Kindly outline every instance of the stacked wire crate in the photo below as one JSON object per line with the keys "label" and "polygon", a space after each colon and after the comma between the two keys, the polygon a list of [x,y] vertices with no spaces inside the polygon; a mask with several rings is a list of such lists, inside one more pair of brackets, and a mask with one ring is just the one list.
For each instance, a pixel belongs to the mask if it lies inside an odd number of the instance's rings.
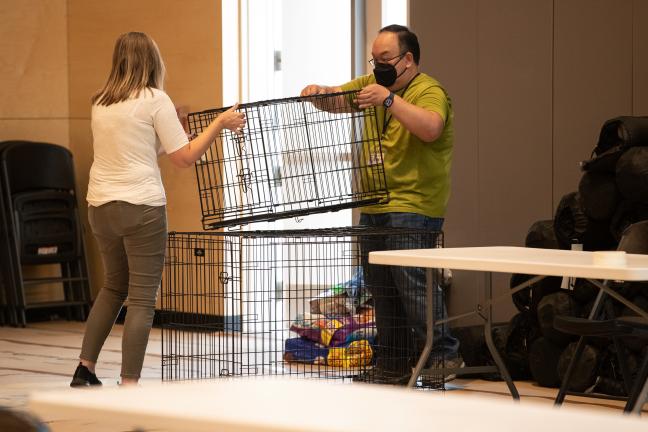
{"label": "stacked wire crate", "polygon": [[[405,339],[397,346],[383,347],[376,328],[372,294],[377,285],[395,285],[387,268],[367,264],[368,251],[380,249],[388,238],[400,248],[439,247],[443,242],[441,233],[422,230],[360,227],[290,230],[243,230],[240,225],[363,206],[386,201],[388,197],[375,109],[356,110],[352,108],[353,92],[256,102],[239,106],[248,121],[242,133],[223,131],[205,155],[195,165],[202,212],[203,232],[170,232],[162,292],[162,379],[199,379],[225,376],[276,375],[328,378],[352,378],[370,372],[379,356],[412,363],[420,353],[408,331],[412,323],[402,323]],[[224,109],[189,114],[190,132],[201,133]],[[425,380],[428,387],[443,387],[443,378]],[[417,289],[401,281],[399,290]]]}

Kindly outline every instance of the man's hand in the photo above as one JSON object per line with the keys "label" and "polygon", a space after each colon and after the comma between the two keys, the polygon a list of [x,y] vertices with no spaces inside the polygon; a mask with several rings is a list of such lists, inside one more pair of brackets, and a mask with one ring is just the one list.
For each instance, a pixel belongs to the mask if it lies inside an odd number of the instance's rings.
{"label": "man's hand", "polygon": [[334,93],[334,88],[330,87],[317,85],[316,84],[312,84],[307,86],[301,91],[300,96],[309,96],[314,95]]}
{"label": "man's hand", "polygon": [[386,88],[380,85],[376,84],[370,84],[358,92],[354,101],[360,109],[364,109],[371,106],[381,106],[383,102],[389,95],[390,91]]}
{"label": "man's hand", "polygon": [[[335,113],[343,113],[357,111],[357,108],[351,106],[350,98],[345,95],[336,95],[338,96],[316,97],[310,98],[309,102],[313,104],[317,109],[328,112]],[[300,96],[331,95],[329,94],[340,93],[344,90],[339,86],[323,86],[312,84],[307,86],[301,91]]]}

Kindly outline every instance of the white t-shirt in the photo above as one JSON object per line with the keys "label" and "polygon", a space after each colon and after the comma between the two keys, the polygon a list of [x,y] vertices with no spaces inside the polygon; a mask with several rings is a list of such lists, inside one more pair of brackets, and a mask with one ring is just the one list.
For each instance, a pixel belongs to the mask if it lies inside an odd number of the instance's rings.
{"label": "white t-shirt", "polygon": [[157,159],[159,153],[173,153],[188,143],[187,137],[178,119],[173,103],[166,93],[157,89],[144,89],[136,97],[107,106],[93,104],[91,125],[93,137],[94,159],[91,167],[87,199],[89,205],[98,206],[114,200],[125,201],[134,204],[143,204],[153,206],[161,206],[166,204],[166,198]]}

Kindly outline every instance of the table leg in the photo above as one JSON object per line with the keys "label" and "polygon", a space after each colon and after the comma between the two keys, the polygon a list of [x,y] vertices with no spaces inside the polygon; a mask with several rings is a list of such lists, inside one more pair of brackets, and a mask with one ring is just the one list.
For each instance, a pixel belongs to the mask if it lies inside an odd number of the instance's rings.
{"label": "table leg", "polygon": [[426,275],[426,342],[422,353],[416,365],[408,383],[408,387],[414,387],[419,376],[424,367],[424,366],[432,351],[434,336],[434,289],[436,280],[436,273],[434,269],[426,268]]}
{"label": "table leg", "polygon": [[514,400],[519,400],[520,398],[518,391],[514,384],[502,358],[495,345],[492,338],[492,273],[486,271],[485,276],[485,291],[486,301],[488,305],[486,309],[486,318],[484,326],[484,333],[486,344],[492,357],[495,362],[502,377],[505,381]]}
{"label": "table leg", "polygon": [[634,405],[632,409],[632,413],[639,415],[641,414],[642,408],[645,403],[648,402],[648,379],[646,379],[642,389],[637,399],[634,403]]}
{"label": "table leg", "polygon": [[[598,287],[600,291],[602,291],[609,295],[645,319],[648,319],[648,313],[638,306],[629,300],[622,296],[604,283],[599,282],[598,280],[588,279],[588,281]],[[594,318],[589,317],[593,320]]]}

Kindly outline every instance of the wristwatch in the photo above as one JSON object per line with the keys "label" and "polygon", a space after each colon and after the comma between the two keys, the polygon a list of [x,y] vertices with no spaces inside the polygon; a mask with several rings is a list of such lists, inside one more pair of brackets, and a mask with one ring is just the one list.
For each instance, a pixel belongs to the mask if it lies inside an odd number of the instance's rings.
{"label": "wristwatch", "polygon": [[383,105],[385,108],[389,108],[393,103],[395,94],[392,92],[390,92],[388,96],[384,99],[383,104]]}

